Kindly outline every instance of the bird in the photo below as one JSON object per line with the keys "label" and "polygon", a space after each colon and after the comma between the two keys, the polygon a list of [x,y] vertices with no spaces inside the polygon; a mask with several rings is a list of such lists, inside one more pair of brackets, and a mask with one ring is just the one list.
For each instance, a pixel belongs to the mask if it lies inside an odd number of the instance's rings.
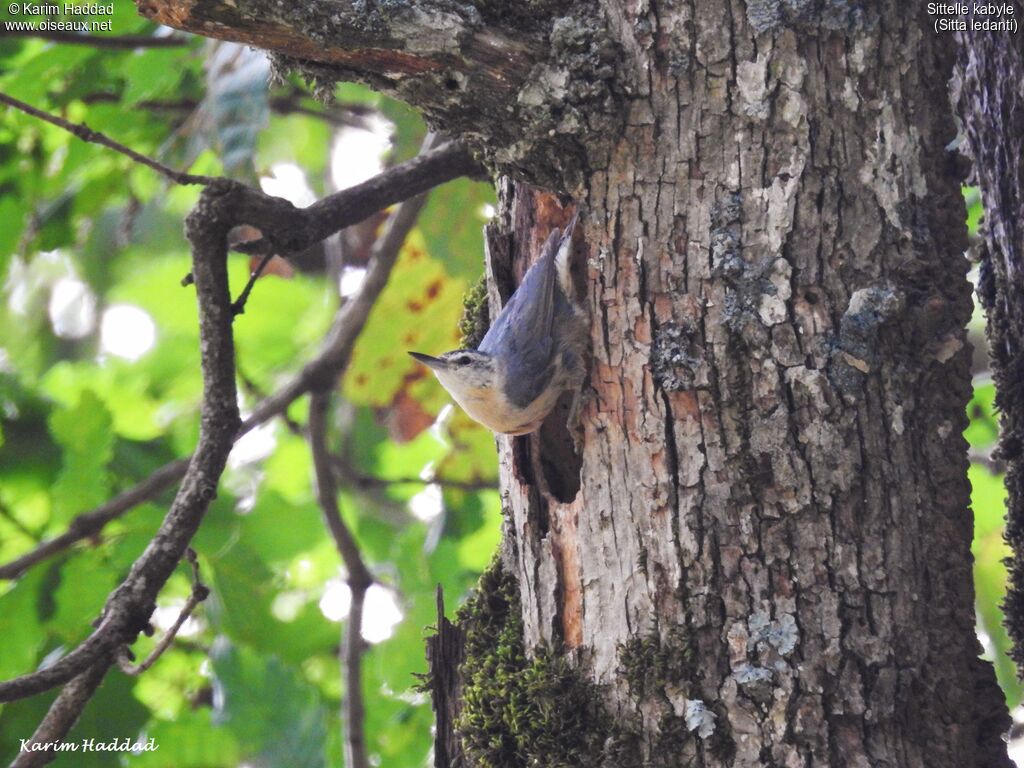
{"label": "bird", "polygon": [[543,246],[540,257],[529,269],[520,285],[507,302],[476,349],[456,349],[436,357],[418,352],[408,353],[433,371],[442,385],[469,416],[494,432],[511,435],[525,435],[537,430],[565,391],[578,390],[584,378],[584,358],[587,336],[586,311],[576,298],[570,271],[572,239],[578,217],[578,212],[563,230],[553,229]]}

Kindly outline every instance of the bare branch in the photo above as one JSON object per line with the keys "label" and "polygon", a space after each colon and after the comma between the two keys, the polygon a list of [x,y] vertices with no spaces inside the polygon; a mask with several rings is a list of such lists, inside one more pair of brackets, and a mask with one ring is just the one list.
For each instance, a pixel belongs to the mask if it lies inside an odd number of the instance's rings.
{"label": "bare branch", "polygon": [[[422,196],[399,207],[389,220],[388,226],[376,245],[360,291],[341,307],[319,353],[285,389],[265,401],[247,421],[239,425],[231,328],[232,318],[226,266],[226,245],[228,229],[239,223],[249,223],[248,217],[260,211],[244,205],[258,194],[235,183],[223,181],[205,188],[196,207],[188,218],[186,230],[193,249],[193,267],[200,308],[201,359],[204,385],[200,439],[171,508],[150,545],[133,566],[127,578],[108,599],[96,630],[82,643],[48,668],[0,683],[0,702],[23,698],[63,684],[132,641],[148,624],[158,593],[184,553],[213,497],[232,445],[241,435],[285,409],[293,400],[305,392],[328,389],[347,366],[355,342],[396,261],[400,246],[424,202]],[[261,195],[254,199],[275,200]]]}
{"label": "bare branch", "polygon": [[269,252],[284,255],[301,251],[348,226],[360,222],[388,206],[411,198],[455,178],[480,173],[481,167],[459,142],[448,142],[421,153],[415,158],[393,167],[362,183],[325,197],[305,209],[283,206],[280,199],[267,196],[255,190],[248,190],[240,204],[245,221],[263,232],[264,238],[235,246],[234,250],[253,255],[264,255]]}
{"label": "bare branch", "polygon": [[[450,142],[442,146],[425,151],[415,159],[394,167],[370,180],[326,198],[316,217],[320,230],[329,229],[328,235],[361,221],[385,207],[455,178],[478,171],[478,167],[467,152],[457,144]],[[319,377],[336,378],[347,365],[351,350],[393,266],[397,253],[390,259],[372,259],[361,291],[340,309],[320,351],[291,381],[256,405],[235,436],[235,440],[272,418],[285,413],[290,404],[308,392]],[[33,565],[70,547],[79,541],[99,533],[106,524],[121,516],[141,502],[151,499],[172,486],[183,477],[190,461],[190,457],[176,460],[160,468],[149,477],[98,508],[75,519],[68,531],[10,562],[0,566],[0,579],[15,578]],[[263,195],[255,190],[247,190],[246,194],[264,200],[268,209],[275,203],[288,212],[287,224],[303,236],[302,216],[312,209],[298,210],[285,201]],[[265,219],[262,225],[270,230]]]}
{"label": "bare branch", "polygon": [[[344,672],[344,726],[345,761],[347,768],[369,768],[364,729],[365,707],[363,700],[361,666],[365,645],[361,635],[362,620],[366,593],[373,580],[355,540],[340,514],[337,498],[332,455],[327,446],[327,420],[332,392],[352,350],[350,345],[342,363],[316,377],[310,401],[309,437],[316,480],[317,497],[326,523],[345,566],[351,595],[351,607],[346,623],[341,655]],[[365,281],[359,293],[344,305],[338,317],[351,307],[357,307],[352,320],[361,327],[398,257],[401,247],[425,203],[425,195],[421,195],[401,204],[389,217],[384,232],[375,245]],[[435,138],[429,134],[424,144],[425,150],[431,146]]]}
{"label": "bare branch", "polygon": [[109,148],[129,158],[135,162],[153,169],[173,182],[184,185],[198,184],[203,185],[214,183],[217,179],[212,177],[183,173],[170,168],[108,137],[104,134],[93,130],[83,123],[74,123],[36,108],[7,94],[0,92],[0,102],[65,130],[82,140]]}
{"label": "bare branch", "polygon": [[345,674],[344,723],[345,760],[347,768],[369,768],[370,764],[367,755],[364,726],[365,712],[362,690],[361,662],[365,649],[365,642],[360,634],[364,612],[366,589],[355,589],[350,586],[352,595],[349,615],[346,622],[344,638],[341,651]]}
{"label": "bare branch", "polygon": [[[108,656],[100,659],[83,673],[69,682],[64,688],[51,706],[29,741],[26,749],[19,752],[17,757],[11,764],[10,768],[36,768],[47,764],[55,758],[57,753],[53,750],[52,745],[63,741],[80,716],[86,704],[99,686],[112,662]],[[33,750],[34,745],[49,745],[47,749]]]}
{"label": "bare branch", "polygon": [[192,250],[199,306],[201,363],[204,385],[199,442],[172,506],[151,543],[133,565],[123,583],[109,596],[95,631],[86,640],[48,668],[0,683],[0,702],[30,696],[69,681],[95,665],[106,665],[119,647],[131,643],[148,625],[157,595],[178,564],[212,500],[240,425],[234,374],[234,351],[227,267],[227,234],[231,224],[224,208],[229,188],[216,184],[203,190],[197,205],[185,223]]}
{"label": "bare branch", "polygon": [[157,37],[146,35],[130,35],[112,36],[88,35],[70,32],[35,30],[6,30],[0,33],[0,37],[18,37],[40,39],[63,44],[74,44],[107,49],[128,49],[183,47],[189,45],[191,41],[188,37],[178,36]]}
{"label": "bare branch", "polygon": [[[320,120],[335,127],[353,127],[370,130],[369,115],[373,113],[373,109],[357,103],[335,102],[329,105],[307,106],[303,101],[310,98],[299,91],[295,90],[281,95],[271,96],[269,100],[270,109],[277,114],[286,115],[301,115]],[[200,106],[201,100],[193,98],[179,98],[168,100],[143,100],[136,103],[136,107],[156,112],[167,112],[188,113]],[[119,103],[123,100],[120,94],[109,92],[96,92],[79,97],[84,104],[110,103]]]}
{"label": "bare branch", "polygon": [[[384,232],[376,244],[364,282],[359,292],[342,306],[338,316],[349,315],[350,321],[341,326],[341,330],[349,331],[342,337],[348,342],[337,365],[311,376],[310,441],[317,482],[317,494],[329,528],[348,571],[350,586],[354,589],[359,585],[369,586],[372,579],[362,559],[356,544],[338,512],[331,455],[326,446],[326,414],[329,404],[330,394],[348,361],[354,341],[385,284],[392,266],[396,262],[403,242],[414,224],[425,202],[424,194],[402,204],[389,218]],[[350,327],[354,325],[359,326],[354,335]]]}
{"label": "bare branch", "polygon": [[131,664],[130,650],[125,646],[121,649],[117,659],[119,668],[126,674],[134,676],[142,673],[149,669],[163,654],[171,645],[180,629],[190,616],[197,606],[209,596],[210,590],[200,579],[199,566],[196,554],[190,546],[186,551],[186,556],[192,568],[193,574],[193,583],[191,593],[173,625],[169,628],[153,650],[143,662],[137,665]]}
{"label": "bare branch", "polygon": [[366,748],[364,728],[365,710],[362,693],[361,664],[364,646],[361,634],[362,618],[366,592],[372,582],[372,576],[366,566],[354,538],[341,517],[326,438],[330,391],[326,389],[312,393],[309,418],[311,451],[315,470],[317,495],[326,524],[331,533],[347,571],[347,579],[351,594],[351,605],[345,628],[342,655],[344,694],[344,725],[345,763],[348,768],[368,768],[369,764]]}

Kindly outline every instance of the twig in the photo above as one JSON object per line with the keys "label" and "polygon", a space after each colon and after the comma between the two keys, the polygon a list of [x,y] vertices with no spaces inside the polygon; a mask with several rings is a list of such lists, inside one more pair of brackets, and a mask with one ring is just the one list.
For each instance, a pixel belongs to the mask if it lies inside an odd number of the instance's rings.
{"label": "twig", "polygon": [[180,629],[191,615],[195,608],[209,596],[209,588],[201,582],[199,572],[199,564],[194,550],[190,546],[186,551],[186,557],[192,567],[193,577],[192,591],[173,625],[169,628],[156,646],[145,660],[137,665],[131,664],[130,650],[126,647],[122,648],[117,659],[119,668],[126,674],[134,676],[142,673],[149,669],[171,645]]}
{"label": "twig", "polygon": [[232,303],[232,309],[233,315],[237,316],[243,314],[249,296],[256,282],[275,254],[271,253],[267,253],[261,259],[256,268],[252,270],[246,284],[236,300]]}
{"label": "twig", "polygon": [[[296,114],[315,118],[335,127],[353,127],[370,130],[367,116],[373,112],[372,108],[360,104],[335,102],[331,107],[317,108],[306,106],[302,103],[302,93],[293,92],[271,97],[269,101],[270,109],[277,114],[286,115]],[[200,104],[200,100],[192,98],[181,98],[170,100],[143,100],[135,103],[137,107],[155,112],[189,112],[196,109]],[[85,104],[108,103],[119,103],[123,100],[119,94],[108,92],[97,92],[81,96],[80,100]]]}
{"label": "twig", "polygon": [[41,541],[41,537],[38,533],[31,530],[15,516],[6,504],[0,501],[0,516],[6,520],[23,535],[37,544]]}
{"label": "twig", "polygon": [[[366,592],[373,580],[355,540],[341,516],[337,499],[332,457],[327,445],[327,418],[332,392],[343,368],[335,366],[331,376],[320,375],[312,389],[309,419],[309,436],[316,481],[317,496],[326,523],[347,571],[351,598],[350,612],[346,622],[341,654],[344,671],[344,725],[345,763],[348,768],[369,768],[364,729],[365,707],[363,699],[361,665],[365,647],[361,631]],[[420,195],[401,204],[389,217],[383,233],[375,245],[364,284],[358,295],[344,304],[339,316],[354,305],[358,307],[365,304],[364,291],[371,290],[378,296],[397,257],[425,202],[425,195]],[[370,310],[366,308],[360,314],[363,323]],[[424,146],[429,147],[435,138],[429,135]]]}
{"label": "twig", "polygon": [[[104,657],[99,659],[83,673],[70,681],[57,697],[33,734],[25,750],[21,751],[9,768],[36,768],[47,764],[57,756],[52,746],[62,742],[77,721],[86,704],[95,692],[112,663],[111,657]],[[44,745],[48,745],[48,749],[36,751],[32,749],[33,745]]]}
{"label": "twig", "polygon": [[[266,392],[242,369],[241,364],[236,362],[236,366],[238,378],[244,391],[253,399],[262,400],[267,397]],[[305,428],[285,411],[281,415],[281,419],[287,428],[293,435],[305,438],[309,435]]]}
{"label": "twig", "polygon": [[92,511],[74,518],[65,533],[43,542],[33,550],[7,563],[0,566],[0,579],[13,579],[25,572],[31,566],[68,548],[79,541],[99,533],[105,525],[139,504],[152,499],[170,488],[184,476],[189,463],[187,458],[173,461],[161,467],[144,480]]}
{"label": "twig", "polygon": [[355,104],[335,103],[330,107],[312,108],[301,103],[302,95],[296,92],[284,95],[271,97],[269,104],[271,109],[279,114],[299,114],[319,119],[335,127],[353,127],[369,130],[370,123],[365,117],[373,111],[364,105]]}
{"label": "twig", "polygon": [[[168,100],[144,100],[136,102],[135,106],[149,111],[162,112],[189,112],[193,110],[199,105],[200,101],[194,98],[179,98]],[[95,92],[80,96],[79,100],[86,105],[98,104],[119,104],[122,100],[122,94],[108,92]]]}
{"label": "twig", "polygon": [[[263,237],[232,246],[235,251],[255,256],[287,255],[301,252],[344,228],[360,222],[394,203],[407,200],[449,180],[478,172],[479,166],[463,146],[455,142],[448,143],[424,151],[415,158],[393,167],[362,183],[325,197],[305,209],[299,209],[287,201],[239,184],[231,184],[233,204],[238,216],[237,224],[248,224],[262,231]],[[190,285],[191,276],[186,275],[181,284]]]}
{"label": "twig", "polygon": [[88,35],[70,32],[35,30],[7,30],[0,33],[0,37],[22,37],[40,39],[58,43],[85,45],[96,48],[125,49],[183,47],[190,44],[193,40],[180,36],[157,37],[145,35],[130,35],[112,36]]}
{"label": "twig", "polygon": [[104,146],[156,171],[173,182],[184,185],[198,184],[207,185],[217,182],[219,178],[189,174],[177,171],[131,149],[82,123],[74,123],[36,108],[0,91],[0,102],[65,130],[84,141]]}
{"label": "twig", "polygon": [[[353,347],[379,294],[385,285],[395,261],[377,258],[368,265],[367,274],[359,292],[348,300],[338,312],[318,354],[304,366],[303,370],[278,390],[258,403],[235,435],[236,441],[256,427],[287,411],[290,404],[308,392],[319,378],[335,378],[347,365]],[[403,195],[412,190],[414,194],[476,170],[477,166],[459,146],[451,143],[425,152],[419,156],[431,158],[429,164],[413,160],[390,169],[372,180],[334,195],[335,201],[326,210],[326,215],[338,210],[332,226],[338,231],[361,221],[386,206],[405,199]],[[184,476],[191,457],[176,460],[158,469],[149,477],[100,507],[75,519],[68,531],[10,562],[0,566],[0,579],[15,578],[31,566],[99,532],[109,522],[120,517],[136,505],[171,487]],[[359,202],[360,189],[373,189],[372,201],[369,205]]]}
{"label": "twig", "polygon": [[345,748],[345,765],[349,768],[369,768],[364,729],[365,713],[362,691],[361,661],[365,647],[361,635],[362,618],[366,592],[373,580],[363,560],[354,538],[341,517],[326,438],[330,391],[326,389],[312,393],[309,418],[311,451],[315,470],[317,496],[326,523],[347,571],[347,580],[351,595],[351,608],[345,626],[342,647],[343,683],[345,691],[343,736]]}

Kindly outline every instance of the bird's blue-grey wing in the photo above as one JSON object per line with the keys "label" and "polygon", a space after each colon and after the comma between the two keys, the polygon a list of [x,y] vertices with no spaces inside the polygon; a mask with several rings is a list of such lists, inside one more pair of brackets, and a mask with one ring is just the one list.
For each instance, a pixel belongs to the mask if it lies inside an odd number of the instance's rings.
{"label": "bird's blue-grey wing", "polygon": [[553,327],[556,274],[555,258],[559,243],[559,230],[555,229],[546,241],[541,257],[528,271],[523,281],[503,309],[480,344],[479,349],[495,357],[504,370],[505,393],[514,404],[523,407],[533,401],[547,386],[553,374]]}

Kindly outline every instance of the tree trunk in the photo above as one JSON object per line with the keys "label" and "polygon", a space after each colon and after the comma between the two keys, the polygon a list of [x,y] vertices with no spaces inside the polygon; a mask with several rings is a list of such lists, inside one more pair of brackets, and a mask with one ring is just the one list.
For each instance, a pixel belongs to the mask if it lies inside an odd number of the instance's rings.
{"label": "tree trunk", "polygon": [[[783,29],[775,21],[710,3],[696,13],[661,11],[639,40],[637,19],[621,17],[611,30],[638,59],[628,126],[604,165],[589,178],[585,195],[594,356],[583,419],[579,493],[566,505],[537,473],[522,472],[525,441],[501,440],[514,566],[521,581],[526,644],[585,650],[587,674],[609,686],[608,703],[619,719],[637,717],[645,755],[673,749],[680,765],[990,766],[1008,764],[998,735],[1007,724],[990,668],[976,659],[963,408],[970,389],[964,330],[970,311],[962,206],[945,85],[950,67],[937,38],[924,34],[894,6],[878,18],[843,22],[847,33]],[[629,679],[623,659],[639,640],[689,659],[681,677],[644,687]],[[704,748],[702,729],[724,745],[718,756]],[[696,727],[695,738],[663,740]],[[699,719],[700,703],[715,717]]]}
{"label": "tree trunk", "polygon": [[1012,655],[1020,671],[1024,669],[1024,278],[1024,123],[1024,96],[1019,88],[1024,75],[1024,52],[1014,35],[966,30],[958,34],[959,49],[957,79],[958,104],[967,139],[967,151],[974,160],[975,182],[980,186],[985,213],[984,240],[980,255],[979,295],[987,314],[991,366],[997,392],[996,404],[1001,414],[999,457],[1005,461],[1008,502],[1006,539],[1015,553],[1009,563],[1009,589],[1005,605],[1006,625],[1014,645]]}
{"label": "tree trunk", "polygon": [[438,765],[523,766],[1010,766],[1000,735],[1010,724],[990,665],[979,660],[974,620],[964,407],[971,390],[965,328],[971,310],[960,162],[946,147],[956,136],[946,93],[952,40],[923,27],[915,11],[894,0],[860,8],[841,0],[565,4],[544,0],[515,5],[339,2],[282,8],[268,0],[140,0],[143,11],[175,26],[271,47],[317,77],[359,78],[422,107],[435,126],[463,136],[495,170],[517,178],[501,185],[501,211],[488,233],[492,290],[505,296],[539,242],[567,216],[552,193],[569,193],[583,213],[584,257],[579,276],[591,313],[592,356],[577,425],[551,420],[538,436],[499,439],[507,526],[501,561],[460,616],[466,655],[459,684],[444,675],[444,709],[460,739],[443,738]]}

